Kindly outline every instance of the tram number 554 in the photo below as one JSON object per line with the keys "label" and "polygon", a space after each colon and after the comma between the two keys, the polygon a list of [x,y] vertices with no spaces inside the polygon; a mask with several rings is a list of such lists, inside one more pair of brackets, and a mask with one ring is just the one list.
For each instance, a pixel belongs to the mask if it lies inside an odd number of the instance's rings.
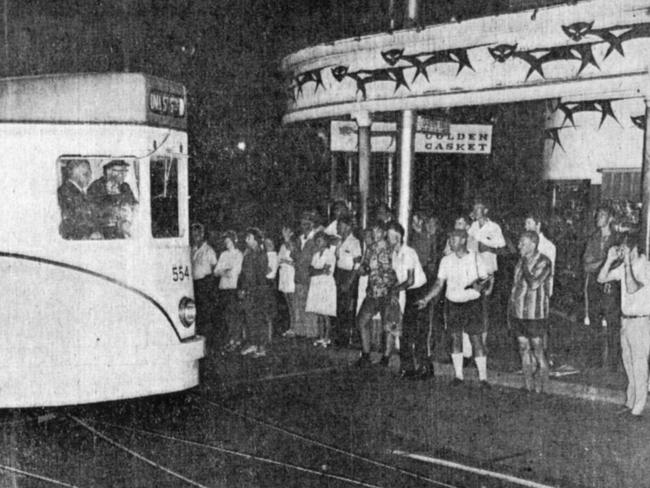
{"label": "tram number 554", "polygon": [[175,282],[182,281],[190,279],[189,268],[187,265],[176,266],[172,267],[172,280]]}

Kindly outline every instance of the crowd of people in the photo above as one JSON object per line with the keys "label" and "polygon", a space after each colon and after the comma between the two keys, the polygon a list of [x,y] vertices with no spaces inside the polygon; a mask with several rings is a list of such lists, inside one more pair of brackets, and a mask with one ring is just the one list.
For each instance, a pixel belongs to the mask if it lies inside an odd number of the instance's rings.
{"label": "crowd of people", "polygon": [[[211,315],[217,302],[221,320],[228,334],[224,349],[257,358],[265,356],[274,334],[279,297],[283,297],[289,314],[283,337],[308,337],[316,347],[360,345],[361,353],[355,365],[361,368],[371,367],[371,348],[378,347],[376,329],[382,330],[379,365],[387,367],[393,355],[398,355],[402,379],[426,379],[434,376],[434,345],[446,329],[454,372],[453,385],[463,384],[467,357],[473,357],[481,387],[489,388],[487,365],[487,338],[492,326],[490,312],[496,279],[508,280],[506,328],[517,340],[525,390],[543,392],[548,384],[550,367],[548,357],[550,300],[553,295],[556,248],[543,232],[542,218],[532,211],[522,221],[516,250],[518,259],[513,271],[506,277],[498,272],[499,255],[513,252],[514,246],[506,240],[499,225],[489,218],[489,207],[484,200],[475,200],[470,215],[458,215],[449,232],[444,232],[436,215],[417,211],[413,215],[408,235],[384,204],[376,210],[374,222],[365,229],[357,229],[345,202],[334,202],[331,222],[324,226],[314,211],[302,212],[298,231],[289,226],[283,228],[278,252],[272,237],[253,227],[244,232],[244,246],[239,244],[235,231],[224,232],[220,256],[206,243],[204,228],[199,224],[192,225],[192,258],[199,323],[216,323]],[[650,278],[650,266],[641,256],[634,234],[619,235],[613,229],[613,212],[605,207],[598,209],[595,232],[590,236],[584,255],[585,285],[585,323],[607,323],[610,349],[608,360],[613,370],[621,359],[629,380],[627,411],[637,416],[646,404],[650,347],[650,287],[643,286]],[[219,278],[218,290],[207,284]]]}

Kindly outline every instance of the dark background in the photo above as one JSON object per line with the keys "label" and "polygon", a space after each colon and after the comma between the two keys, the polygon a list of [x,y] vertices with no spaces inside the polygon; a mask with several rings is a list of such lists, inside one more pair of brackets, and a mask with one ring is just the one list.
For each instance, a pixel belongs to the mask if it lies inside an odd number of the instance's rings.
{"label": "dark background", "polygon": [[[69,72],[142,72],[181,82],[188,88],[189,109],[191,219],[204,221],[210,229],[241,228],[254,224],[276,233],[281,222],[293,222],[299,210],[316,205],[325,215],[330,191],[329,177],[331,157],[327,149],[327,121],[281,126],[285,100],[285,81],[278,67],[282,57],[301,48],[336,39],[385,31],[389,27],[388,0],[322,0],[316,1],[262,0],[116,0],[112,1],[64,0],[2,0],[0,54],[2,77]],[[445,213],[467,205],[458,198],[472,193],[474,186],[479,186],[495,198],[499,211],[512,212],[531,204],[531,189],[540,187],[543,103],[454,109],[447,114],[454,123],[494,122],[493,154],[489,157],[455,156],[419,156],[416,165],[416,206],[433,206]],[[421,1],[421,24],[425,25],[515,10],[537,4],[559,2],[496,1]],[[395,26],[401,26],[405,1],[395,0]],[[239,141],[246,142],[246,151],[236,149]]]}

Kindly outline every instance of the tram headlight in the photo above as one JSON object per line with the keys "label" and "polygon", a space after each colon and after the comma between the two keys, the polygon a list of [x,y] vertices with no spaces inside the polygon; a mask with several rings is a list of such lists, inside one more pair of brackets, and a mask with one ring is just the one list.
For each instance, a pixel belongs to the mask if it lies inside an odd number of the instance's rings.
{"label": "tram headlight", "polygon": [[196,308],[194,300],[188,297],[183,297],[179,304],[179,317],[182,323],[185,327],[189,327],[195,323],[196,317]]}

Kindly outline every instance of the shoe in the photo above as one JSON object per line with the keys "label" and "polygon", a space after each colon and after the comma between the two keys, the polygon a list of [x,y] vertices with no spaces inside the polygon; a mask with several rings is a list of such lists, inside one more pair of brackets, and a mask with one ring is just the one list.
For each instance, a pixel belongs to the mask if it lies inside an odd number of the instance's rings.
{"label": "shoe", "polygon": [[405,369],[400,372],[400,378],[404,379],[411,380],[415,379],[418,373],[418,371],[417,370],[409,369]]}
{"label": "shoe", "polygon": [[241,355],[247,355],[252,354],[257,352],[257,347],[253,345],[251,345],[245,348],[241,351]]}
{"label": "shoe", "polygon": [[324,348],[328,348],[331,344],[331,340],[329,339],[323,339],[321,343],[322,347]]}
{"label": "shoe", "polygon": [[631,411],[631,409],[626,406],[623,406],[615,411],[615,415],[622,415],[629,414]]}
{"label": "shoe", "polygon": [[318,340],[314,341],[313,345],[315,346],[324,345],[324,339],[316,339]]}
{"label": "shoe", "polygon": [[435,371],[433,365],[431,365],[427,367],[426,366],[421,368],[417,376],[417,379],[422,380],[435,379]]}
{"label": "shoe", "polygon": [[462,379],[458,378],[454,378],[450,383],[450,386],[455,387],[456,387],[460,386],[464,384],[464,382]]}
{"label": "shoe", "polygon": [[283,337],[290,338],[296,337],[296,333],[292,330],[290,329],[286,331],[282,334]]}
{"label": "shoe", "polygon": [[362,356],[357,360],[353,363],[353,366],[359,368],[367,368],[371,366],[371,363],[368,355],[363,355],[362,353]]}
{"label": "shoe", "polygon": [[489,384],[487,380],[482,380],[479,382],[481,390],[482,389],[491,389],[492,387],[490,383]]}
{"label": "shoe", "polygon": [[256,350],[252,355],[253,358],[257,358],[266,357],[267,354],[265,350]]}

